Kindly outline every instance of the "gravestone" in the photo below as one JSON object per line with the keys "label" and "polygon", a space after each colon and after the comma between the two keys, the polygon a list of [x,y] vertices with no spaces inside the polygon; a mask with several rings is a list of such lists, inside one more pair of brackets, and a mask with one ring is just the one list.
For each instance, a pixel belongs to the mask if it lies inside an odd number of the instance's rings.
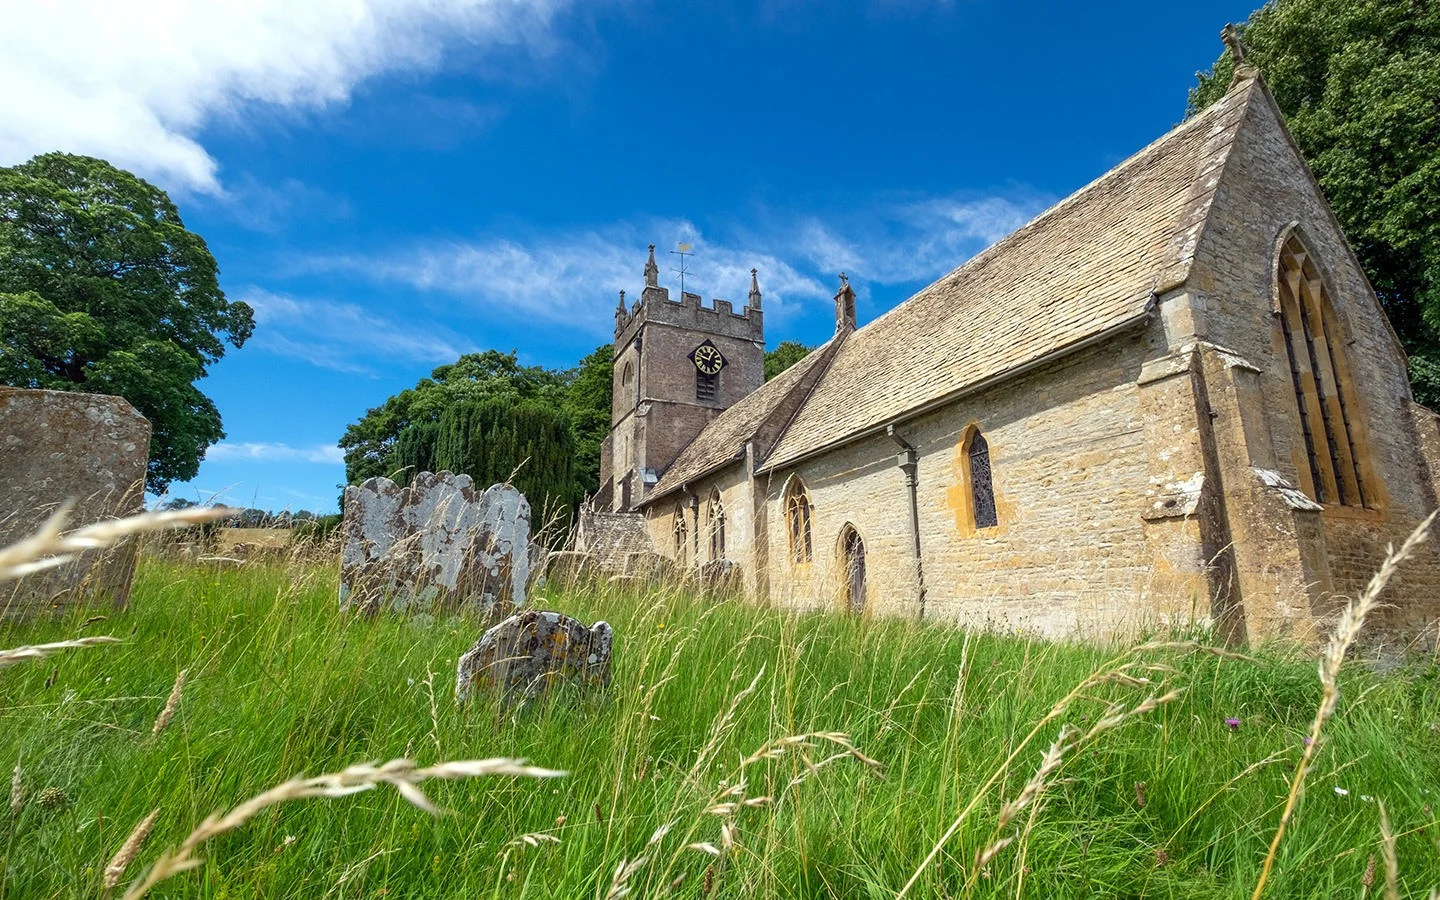
{"label": "gravestone", "polygon": [[585,688],[602,687],[609,684],[613,633],[609,624],[601,620],[588,629],[578,620],[557,612],[529,610],[510,617],[488,630],[472,648],[460,657],[457,666],[457,702],[464,703],[480,692],[499,692],[506,700],[525,699],[537,696],[562,684]]}
{"label": "gravestone", "polygon": [[[151,433],[150,423],[122,398],[107,395],[0,387],[0,547],[30,536],[66,501],[73,503],[65,527],[74,528],[141,512]],[[121,608],[128,603],[136,560],[136,541],[129,539],[102,551],[83,553],[67,564],[0,585],[0,616],[20,616],[43,610],[59,611],[71,605],[100,600]]]}
{"label": "gravestone", "polygon": [[463,608],[498,618],[524,606],[531,559],[530,507],[524,495],[510,485],[497,485],[478,492],[468,475],[422,472],[404,489],[387,478],[377,477],[346,489],[344,498],[343,545],[340,579],[340,606],[371,612],[384,608],[413,612]]}

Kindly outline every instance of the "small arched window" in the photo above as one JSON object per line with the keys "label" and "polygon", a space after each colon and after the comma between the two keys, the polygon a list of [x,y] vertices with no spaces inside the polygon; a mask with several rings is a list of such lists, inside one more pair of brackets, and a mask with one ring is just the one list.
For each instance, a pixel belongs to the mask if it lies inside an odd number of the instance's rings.
{"label": "small arched window", "polygon": [[708,506],[708,516],[710,548],[710,560],[724,559],[725,555],[725,513],[719,490],[712,492]]}
{"label": "small arched window", "polygon": [[812,525],[812,507],[803,483],[798,477],[792,479],[786,493],[784,505],[789,543],[790,559],[793,564],[809,564],[813,558]]}
{"label": "small arched window", "polygon": [[993,485],[991,462],[988,443],[977,427],[971,426],[966,438],[964,450],[965,473],[974,528],[978,529],[998,526],[998,516]]}
{"label": "small arched window", "polygon": [[687,563],[688,549],[688,528],[685,521],[685,513],[683,507],[677,507],[675,513],[675,520],[673,529],[674,547],[674,557],[677,563],[683,564]]}
{"label": "small arched window", "polygon": [[632,362],[627,361],[622,370],[622,385],[628,387],[634,382],[634,368]]}
{"label": "small arched window", "polygon": [[1361,446],[1357,440],[1357,404],[1341,332],[1318,269],[1298,237],[1293,234],[1283,244],[1277,269],[1277,310],[1297,405],[1298,434],[1306,456],[1305,465],[1297,466],[1301,484],[1308,495],[1322,505],[1367,506],[1367,487],[1362,472]]}

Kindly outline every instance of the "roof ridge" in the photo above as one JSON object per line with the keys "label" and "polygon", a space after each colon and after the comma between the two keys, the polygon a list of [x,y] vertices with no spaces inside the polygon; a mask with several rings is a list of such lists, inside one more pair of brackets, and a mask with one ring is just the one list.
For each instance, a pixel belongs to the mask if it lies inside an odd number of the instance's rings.
{"label": "roof ridge", "polygon": [[[1220,109],[1227,111],[1233,107],[1231,100],[1249,92],[1231,90],[1219,100],[1193,117],[1183,120],[1168,131],[1111,168],[1050,206],[1019,227],[929,284],[890,310],[868,323],[866,327],[892,316],[936,285],[950,281],[966,270],[975,267],[1043,225],[1044,221],[1071,207],[1093,189],[1121,174],[1124,170],[1138,164],[1161,146],[1200,127],[1200,123],[1219,116]],[[1248,79],[1246,85],[1254,82]]]}

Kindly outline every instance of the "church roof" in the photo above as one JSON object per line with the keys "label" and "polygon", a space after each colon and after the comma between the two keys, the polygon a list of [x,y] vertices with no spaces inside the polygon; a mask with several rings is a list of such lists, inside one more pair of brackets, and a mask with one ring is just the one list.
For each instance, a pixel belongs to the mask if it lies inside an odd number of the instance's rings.
{"label": "church roof", "polygon": [[[1147,320],[1154,297],[1185,283],[1224,164],[1253,91],[1263,90],[1254,77],[1241,80],[1220,100],[865,327],[835,339],[719,416],[676,459],[646,503],[735,460],[763,428],[770,436],[756,442],[755,455],[759,471],[772,470],[883,427],[888,422],[941,404],[1039,362]],[[799,409],[777,425],[777,408],[794,409]]]}
{"label": "church roof", "polygon": [[644,502],[649,503],[679,488],[688,481],[702,476],[738,459],[748,441],[757,440],[757,458],[762,458],[771,448],[806,392],[810,390],[841,344],[843,339],[837,337],[812,351],[798,362],[720,414],[679,455]]}
{"label": "church roof", "polygon": [[1255,81],[1248,81],[1227,96],[851,336],[761,468],[771,470],[1032,363],[1147,317],[1153,296],[1181,285],[1186,279],[1220,173]]}

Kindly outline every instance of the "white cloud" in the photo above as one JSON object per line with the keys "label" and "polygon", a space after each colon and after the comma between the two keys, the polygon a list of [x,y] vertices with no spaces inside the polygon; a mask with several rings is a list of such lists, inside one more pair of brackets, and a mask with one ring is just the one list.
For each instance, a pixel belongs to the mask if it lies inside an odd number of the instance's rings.
{"label": "white cloud", "polygon": [[225,441],[209,447],[204,458],[208,461],[301,462],[343,466],[344,458],[343,451],[336,445],[318,445],[310,447],[292,447],[285,443],[269,442],[233,442]]}
{"label": "white cloud", "polygon": [[213,118],[237,115],[247,104],[259,103],[304,110],[346,101],[357,82],[387,71],[436,68],[448,42],[463,41],[473,45],[544,45],[553,14],[569,0],[151,0],[125,3],[109,0],[0,0],[0,164],[11,164],[54,149],[100,156],[155,179],[165,187],[220,192],[217,164],[196,138],[203,126]]}
{"label": "white cloud", "polygon": [[254,307],[257,326],[249,347],[279,355],[303,359],[320,367],[358,374],[375,374],[369,360],[403,360],[437,364],[453,361],[463,353],[475,349],[474,343],[439,325],[415,320],[399,323],[353,303],[319,299],[301,299],[252,287],[236,292],[236,296]]}
{"label": "white cloud", "polygon": [[686,220],[653,219],[594,228],[472,240],[428,241],[371,255],[341,255],[308,259],[301,268],[311,272],[341,272],[446,295],[491,315],[564,323],[598,335],[610,332],[616,290],[625,289],[632,303],[638,297],[647,243],[656,242],[662,282],[678,297],[677,258],[666,251],[680,241],[692,242],[696,254],[689,264],[686,289],[705,297],[727,299],[738,309],[747,301],[751,267],[758,268],[768,321],[785,320],[808,303],[828,303],[837,286],[836,274],[845,270],[859,286],[923,283],[947,272],[1024,223],[1045,205],[1048,199],[1022,190],[1005,196],[943,197],[887,203],[833,217],[779,218],[760,229],[748,226],[708,234]]}

